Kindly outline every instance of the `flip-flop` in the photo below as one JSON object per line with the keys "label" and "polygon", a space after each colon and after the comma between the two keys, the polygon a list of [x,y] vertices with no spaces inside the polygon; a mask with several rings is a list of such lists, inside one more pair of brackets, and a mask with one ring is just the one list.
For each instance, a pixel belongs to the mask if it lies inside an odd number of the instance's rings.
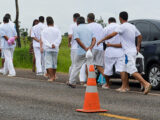
{"label": "flip-flop", "polygon": [[150,83],[145,89],[144,91],[144,95],[147,95],[150,91],[152,86],[151,85]]}

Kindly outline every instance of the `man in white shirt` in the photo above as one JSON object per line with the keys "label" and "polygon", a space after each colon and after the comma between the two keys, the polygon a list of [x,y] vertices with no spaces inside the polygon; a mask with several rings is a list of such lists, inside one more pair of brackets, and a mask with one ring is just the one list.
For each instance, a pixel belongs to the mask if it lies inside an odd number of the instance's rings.
{"label": "man in white shirt", "polygon": [[8,40],[13,37],[15,37],[16,40],[17,38],[17,33],[14,27],[9,24],[9,20],[8,17],[4,17],[3,22],[4,20],[4,24],[1,26],[0,30],[2,39],[1,43],[2,41],[2,47],[5,60],[4,66],[4,70],[3,74],[6,75],[8,72],[9,70],[9,75],[7,76],[15,76],[16,74],[13,64],[13,51],[15,50],[13,50],[15,46],[15,43],[14,43],[10,45],[8,44]]}
{"label": "man in white shirt", "polygon": [[73,16],[73,19],[74,23],[70,25],[68,33],[69,34],[68,39],[68,45],[71,49],[71,62],[72,62],[70,67],[69,70],[69,74],[71,74],[73,67],[75,63],[75,59],[77,47],[77,43],[75,39],[74,41],[74,37],[73,34],[76,27],[77,29],[77,18],[81,17],[80,16],[80,14],[79,13],[75,13]]}
{"label": "man in white shirt", "polygon": [[[113,67],[115,64],[116,72],[121,72],[119,73],[123,74],[122,72],[126,71],[125,70],[123,66],[122,61],[124,56],[124,52],[121,45],[121,39],[119,35],[116,35],[116,36],[112,38],[107,41],[105,41],[105,43],[107,46],[106,50],[105,51],[105,67],[104,72],[107,83],[102,86],[102,88],[107,89],[111,88],[110,87],[109,82],[110,78],[109,76],[113,75]],[[120,25],[117,24],[115,18],[111,17],[108,21],[109,25],[108,26],[104,28],[104,36],[106,36],[110,34],[116,30]],[[123,77],[122,78],[123,80]]]}
{"label": "man in white shirt", "polygon": [[36,62],[37,75],[43,75],[45,71],[44,60],[44,55],[42,51],[41,53],[40,47],[41,37],[41,33],[46,26],[44,23],[44,18],[45,17],[41,16],[39,18],[39,23],[33,27],[31,34],[31,36],[33,40],[33,45],[34,51]]}
{"label": "man in white shirt", "polygon": [[45,69],[46,69],[50,79],[47,81],[52,82],[54,81],[56,76],[54,75],[56,75],[57,63],[57,59],[58,55],[59,47],[60,44],[62,39],[61,34],[61,32],[55,27],[54,26],[54,22],[52,18],[53,17],[47,17],[47,19],[46,19],[48,27],[47,27],[43,30],[41,34],[41,38],[42,42],[41,43],[41,47],[43,46],[44,51],[45,55]]}
{"label": "man in white shirt", "polygon": [[[125,79],[123,79],[122,87],[118,90],[121,91],[125,91],[128,83],[127,78],[128,78],[128,74],[127,73],[131,74],[134,77],[143,84],[144,88],[145,88],[144,93],[144,94],[148,94],[151,88],[151,87],[150,83],[149,83],[143,79],[143,78],[138,72],[136,66],[135,58],[137,53],[138,52],[140,51],[140,47],[142,39],[142,37],[140,33],[135,26],[127,22],[128,20],[128,13],[126,12],[121,12],[119,16],[119,17],[121,24],[119,28],[117,29],[112,33],[108,35],[97,44],[98,45],[102,42],[106,40],[108,40],[116,36],[116,35],[120,35],[121,39],[122,37],[122,42],[121,42],[123,50],[124,48],[125,55],[123,59],[123,63],[125,68],[126,73],[124,73]],[[135,44],[136,36],[138,40],[137,43],[137,48]]]}
{"label": "man in white shirt", "polygon": [[96,44],[93,49],[92,51],[93,53],[93,63],[102,75],[104,75],[104,70],[103,65],[104,67],[104,55],[103,46],[101,43],[98,47],[97,44],[103,37],[103,29],[102,25],[99,24],[95,22],[95,15],[93,13],[89,13],[87,17],[88,22],[88,26],[89,28],[93,33],[96,39]]}
{"label": "man in white shirt", "polygon": [[[4,57],[3,48],[1,47],[1,51],[2,65],[2,69],[0,69],[0,73],[3,73],[4,72],[4,68],[3,70],[5,60]],[[9,23],[8,23],[11,27],[16,29],[15,26],[15,22],[14,24],[11,20],[11,16],[8,12],[6,15],[5,13],[5,18],[6,16],[9,20]],[[0,27],[4,25],[4,24],[3,22],[0,26]],[[14,50],[15,48],[14,46],[14,49],[11,49],[13,50],[12,53],[14,53]],[[1,41],[1,46],[2,46],[3,43]],[[16,42],[15,40],[15,45],[13,45],[16,46]],[[12,57],[13,57],[13,56],[12,55]]]}

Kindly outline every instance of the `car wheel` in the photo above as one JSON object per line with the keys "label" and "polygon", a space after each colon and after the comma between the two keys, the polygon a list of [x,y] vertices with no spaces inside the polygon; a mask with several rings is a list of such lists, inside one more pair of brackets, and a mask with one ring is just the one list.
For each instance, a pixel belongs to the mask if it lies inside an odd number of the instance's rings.
{"label": "car wheel", "polygon": [[148,80],[152,86],[153,89],[159,89],[160,87],[160,66],[156,64],[152,65],[149,69],[148,73],[147,77],[148,75]]}

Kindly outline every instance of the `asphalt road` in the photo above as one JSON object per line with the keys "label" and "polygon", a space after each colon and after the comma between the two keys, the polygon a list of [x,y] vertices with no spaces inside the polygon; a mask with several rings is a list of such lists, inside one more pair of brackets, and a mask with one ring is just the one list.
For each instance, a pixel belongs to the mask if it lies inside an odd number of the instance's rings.
{"label": "asphalt road", "polygon": [[[127,93],[120,93],[115,91],[115,89],[105,90],[99,89],[99,95],[102,108],[109,110],[108,112],[103,114],[95,113],[90,114],[76,112],[75,110],[78,108],[82,108],[83,104],[85,91],[85,87],[79,86],[75,89],[70,88],[64,84],[61,79],[62,75],[65,79],[66,74],[58,74],[58,78],[57,82],[49,83],[45,79],[35,77],[31,78],[31,74],[23,78],[19,71],[18,77],[11,78],[3,76],[0,76],[0,120],[139,120],[137,119],[146,120],[160,120],[160,96],[159,91],[152,91],[152,93],[146,96],[139,92],[138,91],[138,86],[135,82],[133,86],[137,88],[132,88],[132,91]],[[113,88],[119,87],[118,83],[112,84]]]}

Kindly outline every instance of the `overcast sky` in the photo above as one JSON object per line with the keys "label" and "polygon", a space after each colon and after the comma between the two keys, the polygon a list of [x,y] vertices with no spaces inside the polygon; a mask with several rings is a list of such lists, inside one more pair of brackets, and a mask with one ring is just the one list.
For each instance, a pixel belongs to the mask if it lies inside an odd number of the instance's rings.
{"label": "overcast sky", "polygon": [[[147,18],[154,19],[160,19],[160,0],[19,0],[20,14],[21,27],[30,28],[33,20],[38,17],[42,15],[46,17],[48,16],[52,16],[54,20],[56,25],[58,25],[61,30],[63,33],[68,31],[68,27],[72,22],[72,17],[75,12],[79,12],[82,16],[86,17],[88,13],[92,12],[95,13],[97,20],[101,15],[105,22],[107,22],[108,17],[116,17],[117,20],[118,18],[119,12],[123,11],[127,11],[129,14],[129,18],[130,20],[135,19]],[[0,0],[0,21],[2,21],[2,19],[5,13],[10,13],[12,16],[13,21],[15,18],[15,0]]]}

